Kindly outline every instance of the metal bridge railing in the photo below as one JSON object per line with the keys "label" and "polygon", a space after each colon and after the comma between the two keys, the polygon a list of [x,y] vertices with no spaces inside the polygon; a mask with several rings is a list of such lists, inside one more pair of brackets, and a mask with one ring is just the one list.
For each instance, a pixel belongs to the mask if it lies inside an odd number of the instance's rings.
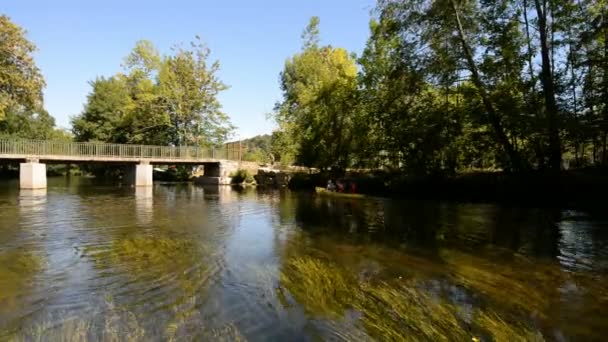
{"label": "metal bridge railing", "polygon": [[94,157],[114,159],[126,158],[139,159],[187,160],[212,159],[221,159],[238,160],[240,156],[240,151],[234,151],[234,149],[226,148],[217,149],[188,146],[162,146],[119,144],[88,142],[71,142],[36,140],[18,139],[0,139],[0,157],[3,155],[21,155],[37,157],[52,156],[79,157]]}

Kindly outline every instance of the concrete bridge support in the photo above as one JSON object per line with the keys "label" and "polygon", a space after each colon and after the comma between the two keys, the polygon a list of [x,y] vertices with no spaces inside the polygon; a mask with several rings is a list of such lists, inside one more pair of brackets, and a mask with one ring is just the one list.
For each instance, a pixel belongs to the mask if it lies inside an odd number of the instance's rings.
{"label": "concrete bridge support", "polygon": [[230,185],[232,179],[230,176],[232,173],[238,170],[238,162],[223,161],[221,162],[204,163],[204,175],[198,178],[194,181],[198,184],[207,185]]}
{"label": "concrete bridge support", "polygon": [[42,189],[46,189],[47,185],[46,172],[46,165],[38,162],[38,160],[28,160],[24,163],[20,163],[20,188],[27,190]]}
{"label": "concrete bridge support", "polygon": [[153,167],[149,163],[143,162],[142,163],[128,166],[125,175],[128,183],[137,187],[144,186],[153,186]]}

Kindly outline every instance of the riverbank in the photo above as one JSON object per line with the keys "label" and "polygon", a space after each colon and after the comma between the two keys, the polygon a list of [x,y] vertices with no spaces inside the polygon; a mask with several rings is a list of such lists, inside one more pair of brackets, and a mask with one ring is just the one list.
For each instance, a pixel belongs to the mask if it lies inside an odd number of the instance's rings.
{"label": "riverbank", "polygon": [[[346,177],[356,181],[358,193],[370,195],[398,198],[490,202],[559,206],[590,207],[601,205],[608,191],[608,170],[604,168],[595,168],[591,169],[568,170],[556,175],[539,172],[533,172],[522,174],[512,174],[501,172],[475,172],[452,175],[418,176],[406,175],[402,173],[376,172],[357,172],[347,173]],[[325,186],[330,176],[319,172],[318,174],[296,174],[289,183],[290,189],[314,191],[314,186]]]}

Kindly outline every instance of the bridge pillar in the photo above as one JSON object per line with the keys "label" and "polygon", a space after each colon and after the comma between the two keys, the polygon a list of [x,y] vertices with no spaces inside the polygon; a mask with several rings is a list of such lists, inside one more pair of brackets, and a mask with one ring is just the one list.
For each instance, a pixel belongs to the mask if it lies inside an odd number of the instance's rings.
{"label": "bridge pillar", "polygon": [[227,161],[220,162],[204,163],[204,172],[203,176],[197,177],[195,180],[196,183],[204,185],[230,185],[232,180],[231,174],[237,170],[238,170],[238,164]]}
{"label": "bridge pillar", "polygon": [[24,163],[20,163],[20,188],[28,190],[39,189],[44,189],[47,187],[46,170],[46,165],[38,162],[38,160],[28,160]]}
{"label": "bridge pillar", "polygon": [[153,167],[149,163],[143,162],[142,163],[133,165],[128,167],[126,175],[129,184],[139,187],[140,186],[153,186]]}

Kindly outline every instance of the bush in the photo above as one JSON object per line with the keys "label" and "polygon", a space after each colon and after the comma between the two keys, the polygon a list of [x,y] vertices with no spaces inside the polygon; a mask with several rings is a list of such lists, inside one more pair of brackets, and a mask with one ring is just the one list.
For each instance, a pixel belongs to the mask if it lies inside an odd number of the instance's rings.
{"label": "bush", "polygon": [[241,184],[245,182],[248,183],[252,183],[254,180],[253,176],[246,170],[244,170],[240,169],[235,172],[229,175],[233,179],[230,181],[234,184]]}

